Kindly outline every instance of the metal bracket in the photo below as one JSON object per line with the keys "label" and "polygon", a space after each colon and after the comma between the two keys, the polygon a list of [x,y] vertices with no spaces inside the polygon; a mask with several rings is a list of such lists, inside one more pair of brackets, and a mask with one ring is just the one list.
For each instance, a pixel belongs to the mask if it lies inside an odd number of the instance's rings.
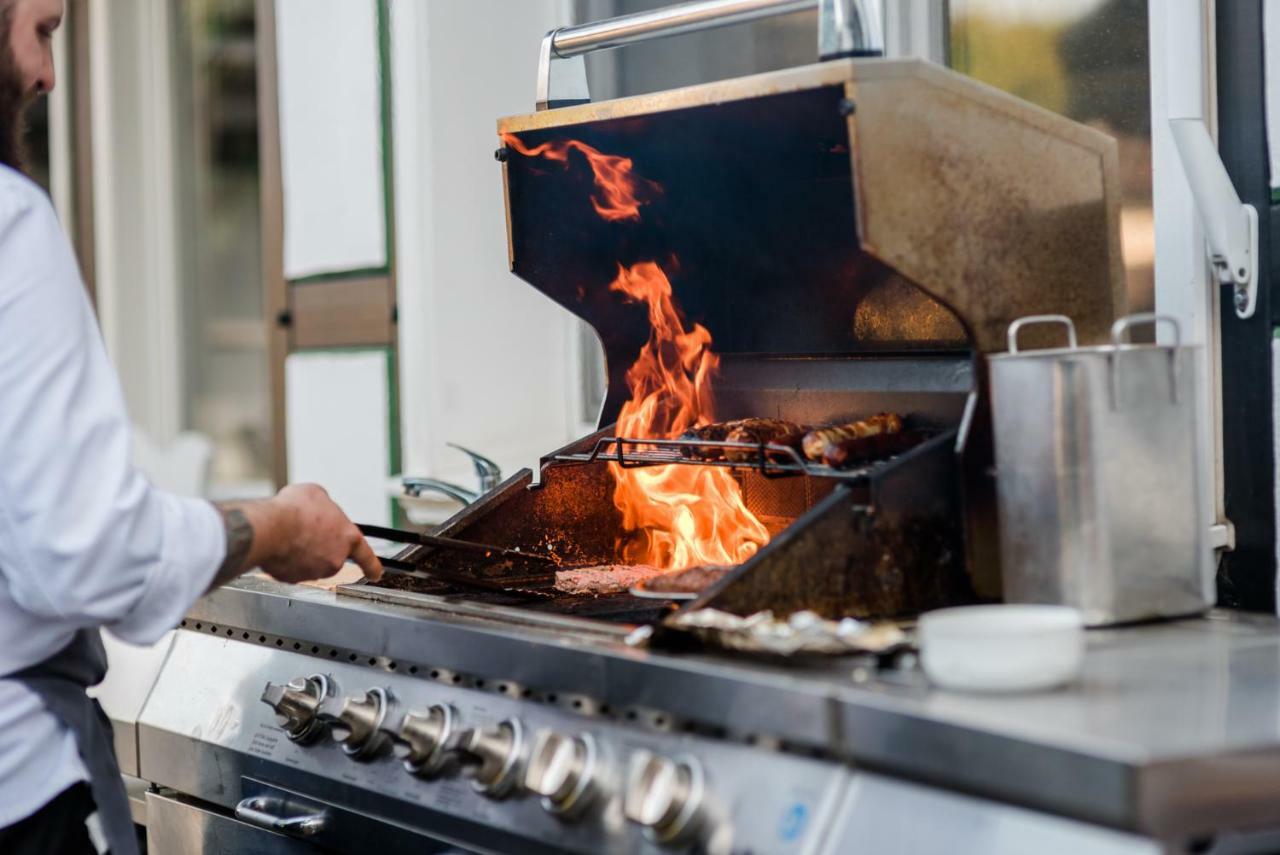
{"label": "metal bracket", "polygon": [[1235,314],[1242,319],[1252,317],[1256,309],[1258,285],[1258,218],[1255,206],[1242,203],[1203,120],[1198,118],[1178,118],[1168,122],[1206,233],[1209,257],[1220,283],[1233,286]]}
{"label": "metal bracket", "polygon": [[841,58],[879,56],[884,54],[884,36],[883,5],[877,0],[819,0],[819,58],[824,61]]}
{"label": "metal bracket", "polygon": [[556,50],[556,39],[568,28],[560,28],[549,32],[545,35],[540,46],[537,79],[536,110],[540,111],[548,109],[590,102],[590,96],[583,55],[563,56]]}

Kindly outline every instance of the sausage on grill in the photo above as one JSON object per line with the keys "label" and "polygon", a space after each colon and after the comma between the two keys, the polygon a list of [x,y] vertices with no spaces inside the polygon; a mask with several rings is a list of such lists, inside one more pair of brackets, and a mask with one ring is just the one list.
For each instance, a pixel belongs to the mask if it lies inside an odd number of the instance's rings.
{"label": "sausage on grill", "polygon": [[822,460],[827,466],[837,469],[843,469],[871,461],[880,460],[906,451],[923,441],[927,437],[923,432],[910,430],[893,433],[884,433],[844,440],[828,444],[824,451]]}
{"label": "sausage on grill", "polygon": [[903,426],[901,417],[893,413],[881,413],[871,417],[845,424],[813,430],[803,437],[802,448],[805,455],[809,460],[820,461],[829,445],[843,441],[883,434],[892,434],[900,432]]}

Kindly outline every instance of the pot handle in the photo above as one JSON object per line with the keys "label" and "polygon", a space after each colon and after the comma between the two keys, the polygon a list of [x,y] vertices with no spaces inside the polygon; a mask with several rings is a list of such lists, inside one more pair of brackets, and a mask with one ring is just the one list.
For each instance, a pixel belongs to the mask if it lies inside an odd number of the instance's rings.
{"label": "pot handle", "polygon": [[1008,329],[1008,353],[1013,354],[1018,353],[1017,338],[1020,331],[1027,326],[1043,324],[1057,324],[1064,325],[1067,331],[1069,347],[1074,350],[1078,347],[1076,332],[1073,322],[1068,316],[1059,314],[1046,314],[1044,315],[1033,315],[1020,318],[1011,323]]}
{"label": "pot handle", "polygon": [[1110,332],[1112,344],[1116,346],[1127,344],[1130,330],[1135,326],[1147,324],[1157,327],[1162,323],[1166,324],[1172,329],[1173,335],[1172,347],[1177,348],[1181,343],[1181,330],[1178,321],[1173,316],[1148,312],[1132,314],[1119,318],[1112,324]]}
{"label": "pot handle", "polygon": [[1128,315],[1116,320],[1111,327],[1111,342],[1114,349],[1112,354],[1108,356],[1110,367],[1111,404],[1114,411],[1121,408],[1119,375],[1121,358],[1132,327],[1143,324],[1150,324],[1157,327],[1162,323],[1166,324],[1173,330],[1173,344],[1168,347],[1170,398],[1171,403],[1175,406],[1179,404],[1179,385],[1178,350],[1181,344],[1181,331],[1179,323],[1173,316],[1146,312]]}

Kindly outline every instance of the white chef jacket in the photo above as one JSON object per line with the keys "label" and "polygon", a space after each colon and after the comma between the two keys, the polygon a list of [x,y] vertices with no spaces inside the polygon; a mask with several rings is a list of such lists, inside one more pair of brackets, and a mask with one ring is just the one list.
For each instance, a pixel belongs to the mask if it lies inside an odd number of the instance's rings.
{"label": "white chef jacket", "polygon": [[[0,676],[43,661],[69,643],[78,627],[102,626],[126,642],[150,643],[162,636],[209,586],[225,554],[225,532],[219,512],[207,501],[177,497],[152,487],[130,462],[130,427],[121,390],[108,358],[69,243],[43,190],[15,171],[0,165]],[[88,779],[72,736],[33,693],[15,681],[0,677],[0,828],[29,816],[72,783]]]}

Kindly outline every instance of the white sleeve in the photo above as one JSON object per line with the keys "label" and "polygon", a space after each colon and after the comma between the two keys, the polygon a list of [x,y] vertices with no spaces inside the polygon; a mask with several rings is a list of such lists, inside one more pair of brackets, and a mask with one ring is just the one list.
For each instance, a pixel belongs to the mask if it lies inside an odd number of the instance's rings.
{"label": "white sleeve", "polygon": [[73,627],[104,626],[126,642],[149,643],[177,624],[188,607],[209,587],[226,551],[221,514],[207,501],[177,497],[154,488],[131,464],[130,429],[120,385],[110,364],[68,242],[46,197],[33,185],[15,180],[0,173],[0,569],[18,605],[32,614]]}

